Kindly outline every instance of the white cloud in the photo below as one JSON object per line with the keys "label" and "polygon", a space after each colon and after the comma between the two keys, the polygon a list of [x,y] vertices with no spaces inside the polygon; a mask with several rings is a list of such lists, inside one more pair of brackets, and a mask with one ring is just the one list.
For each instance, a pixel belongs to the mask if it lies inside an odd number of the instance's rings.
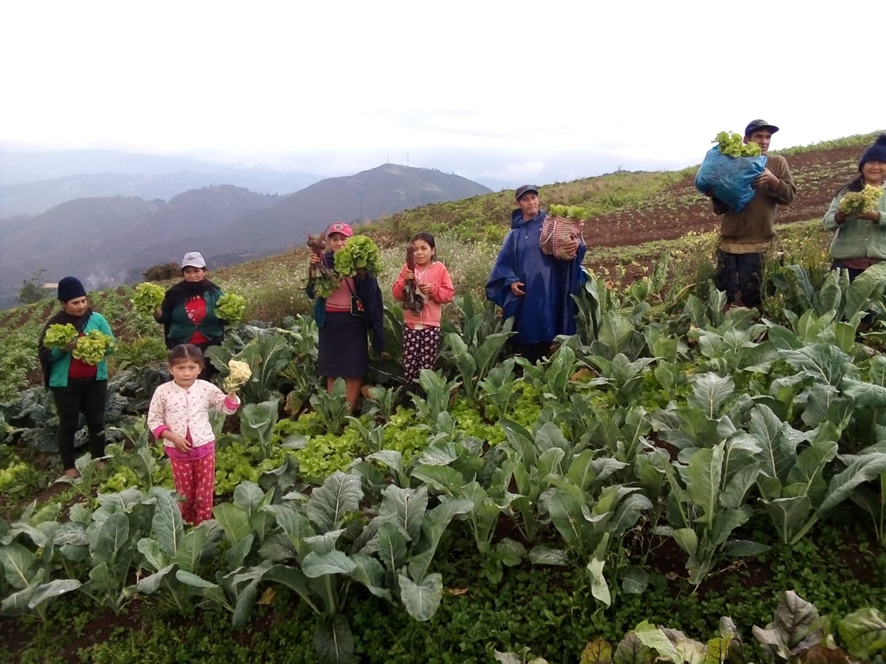
{"label": "white cloud", "polygon": [[[6,3],[0,8],[0,93],[0,141],[47,147],[110,147],[161,153],[202,155],[227,162],[294,165],[295,169],[333,175],[412,155],[418,164],[512,179],[568,179],[595,174],[592,165],[657,168],[698,163],[714,134],[721,129],[741,130],[751,118],[762,117],[783,127],[773,146],[779,148],[883,128],[879,105],[834,103],[833,89],[870,90],[870,69],[852,66],[834,50],[833,11],[778,2],[750,15],[745,2],[683,2],[581,3],[553,0],[546,3],[452,0],[444,5],[402,1],[313,3],[154,0],[151,4],[99,0],[83,3],[59,1]],[[426,163],[420,156],[458,151],[472,163]],[[879,16],[883,6],[872,0],[860,0],[852,6],[855,16]]]}

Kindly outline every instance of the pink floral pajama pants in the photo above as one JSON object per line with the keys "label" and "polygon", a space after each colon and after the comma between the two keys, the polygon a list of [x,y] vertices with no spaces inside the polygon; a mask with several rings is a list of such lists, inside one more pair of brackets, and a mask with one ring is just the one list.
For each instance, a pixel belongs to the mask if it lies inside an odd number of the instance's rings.
{"label": "pink floral pajama pants", "polygon": [[176,491],[184,500],[179,504],[183,520],[190,523],[197,525],[211,518],[212,514],[215,473],[215,454],[214,450],[209,455],[193,460],[178,460],[170,458]]}
{"label": "pink floral pajama pants", "polygon": [[421,370],[426,368],[433,370],[441,343],[442,334],[440,327],[426,327],[419,329],[404,327],[402,344],[403,354],[404,381],[407,385],[417,378]]}

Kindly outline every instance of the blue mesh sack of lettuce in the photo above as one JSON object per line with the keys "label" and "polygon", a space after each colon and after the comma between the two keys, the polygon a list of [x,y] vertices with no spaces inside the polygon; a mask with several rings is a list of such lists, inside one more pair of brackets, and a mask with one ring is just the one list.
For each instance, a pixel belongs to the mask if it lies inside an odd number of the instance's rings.
{"label": "blue mesh sack of lettuce", "polygon": [[367,272],[373,276],[378,276],[382,270],[381,253],[376,244],[369,238],[365,236],[355,236],[348,239],[344,247],[334,255],[335,271],[340,277],[353,277]]}
{"label": "blue mesh sack of lettuce", "polygon": [[232,293],[227,293],[219,298],[215,310],[216,316],[228,324],[232,326],[238,325],[242,320],[245,312],[246,304],[246,300],[242,296]]}
{"label": "blue mesh sack of lettuce", "polygon": [[736,212],[740,212],[754,196],[753,181],[764,172],[768,157],[761,154],[759,146],[754,143],[744,144],[740,135],[721,131],[714,140],[718,144],[708,151],[696,175],[695,186],[702,194],[714,196]]}
{"label": "blue mesh sack of lettuce", "polygon": [[71,323],[66,324],[56,324],[50,325],[47,329],[44,340],[44,347],[51,349],[55,348],[63,349],[75,340],[79,335],[78,331]]}
{"label": "blue mesh sack of lettuce", "polygon": [[73,357],[87,364],[96,365],[103,360],[113,343],[113,338],[97,330],[93,330],[78,339],[77,344],[72,352]]}
{"label": "blue mesh sack of lettuce", "polygon": [[161,286],[147,282],[139,283],[135,288],[135,296],[130,300],[136,313],[141,316],[151,316],[155,310],[159,309],[163,302],[165,297],[165,291]]}

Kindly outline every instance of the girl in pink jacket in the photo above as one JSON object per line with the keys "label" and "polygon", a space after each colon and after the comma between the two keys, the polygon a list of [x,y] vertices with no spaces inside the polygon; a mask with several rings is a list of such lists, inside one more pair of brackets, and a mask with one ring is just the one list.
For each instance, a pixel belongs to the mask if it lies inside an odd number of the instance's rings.
{"label": "girl in pink jacket", "polygon": [[149,409],[148,426],[156,439],[163,442],[165,452],[170,458],[176,491],[184,499],[180,506],[183,520],[196,525],[212,517],[215,470],[215,442],[209,418],[209,409],[213,408],[227,414],[234,414],[241,403],[234,390],[226,396],[215,384],[197,378],[204,367],[204,358],[200,349],[192,344],[181,344],[168,352],[168,367],[173,380],[159,386],[153,394]]}
{"label": "girl in pink jacket", "polygon": [[447,268],[436,260],[436,246],[434,236],[426,231],[414,236],[407,251],[407,262],[403,267],[393,287],[393,297],[404,304],[403,364],[404,370],[404,381],[408,384],[416,378],[422,369],[433,369],[441,342],[441,305],[452,301],[455,292]]}

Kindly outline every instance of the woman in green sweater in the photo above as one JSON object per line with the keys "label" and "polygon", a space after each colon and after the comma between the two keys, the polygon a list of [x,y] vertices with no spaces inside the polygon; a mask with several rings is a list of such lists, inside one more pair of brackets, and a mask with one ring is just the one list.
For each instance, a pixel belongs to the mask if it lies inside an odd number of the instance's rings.
{"label": "woman in green sweater", "polygon": [[[41,333],[38,344],[38,353],[46,387],[52,391],[59,417],[57,442],[65,474],[72,478],[80,477],[75,465],[74,437],[80,426],[80,415],[83,414],[88,430],[90,452],[93,458],[103,457],[105,448],[104,427],[108,372],[106,359],[102,359],[96,364],[91,364],[74,357],[73,352],[80,338],[94,329],[112,338],[113,334],[105,318],[89,307],[85,290],[81,282],[73,276],[62,278],[58,285],[58,298],[63,309],[47,322]],[[55,324],[72,324],[76,329],[79,337],[65,348],[46,348],[44,341],[48,328]],[[114,349],[112,344],[106,351],[106,356]]]}
{"label": "woman in green sweater", "polygon": [[881,193],[874,210],[868,212],[848,215],[840,210],[840,201],[850,192],[860,192],[868,185],[883,188],[886,177],[886,134],[882,134],[863,154],[858,165],[859,175],[844,186],[837,192],[823,221],[825,229],[837,231],[830,248],[833,269],[847,269],[851,281],[872,265],[886,259],[886,222],[886,195]]}
{"label": "woman in green sweater", "polygon": [[[205,277],[207,273],[205,260],[199,252],[187,252],[184,257],[181,264],[183,280],[167,290],[164,301],[154,314],[155,320],[164,325],[166,345],[170,350],[178,345],[188,343],[195,345],[205,353],[210,346],[222,344],[225,321],[216,316],[216,306],[223,293],[221,288]],[[208,380],[217,372],[210,362],[205,362],[199,378]]]}

